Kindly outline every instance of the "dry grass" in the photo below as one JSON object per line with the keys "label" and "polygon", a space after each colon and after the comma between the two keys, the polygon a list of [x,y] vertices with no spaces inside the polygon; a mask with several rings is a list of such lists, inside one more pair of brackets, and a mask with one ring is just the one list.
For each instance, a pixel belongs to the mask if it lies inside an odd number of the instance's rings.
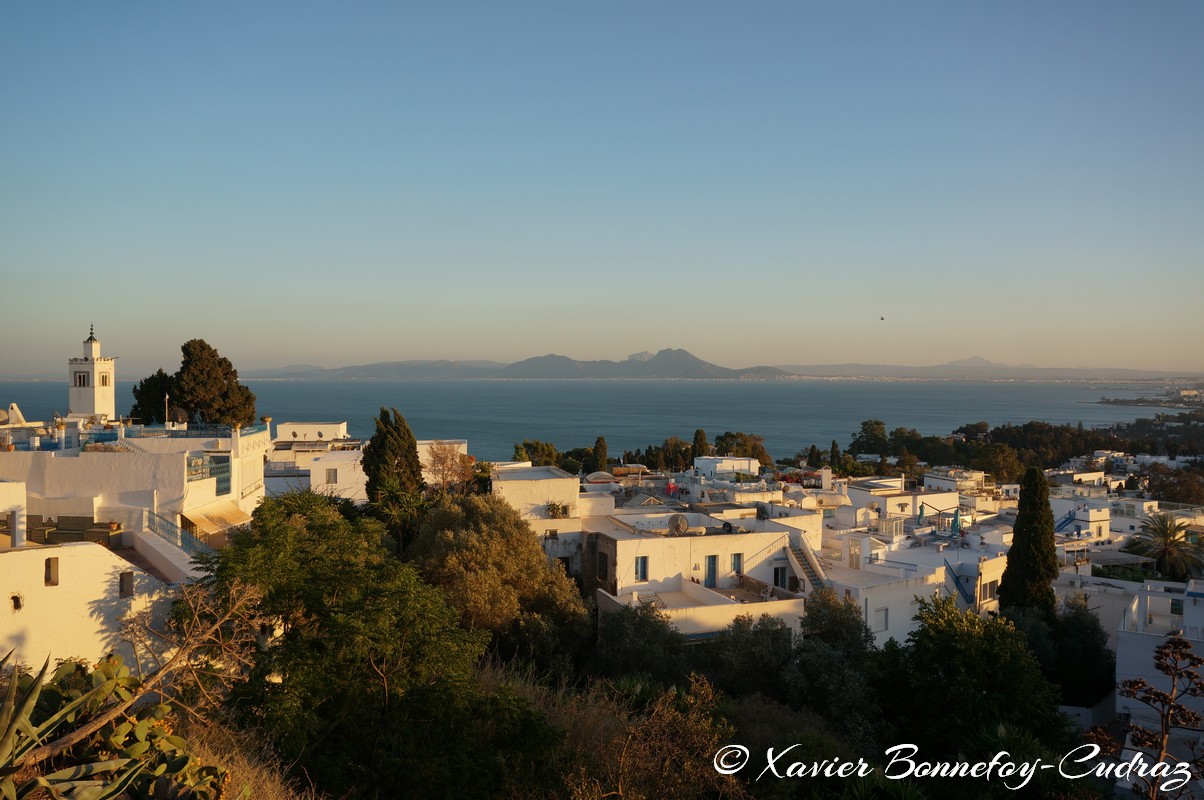
{"label": "dry grass", "polygon": [[326,800],[326,796],[311,787],[303,788],[298,781],[286,776],[286,768],[272,752],[265,740],[244,732],[239,732],[215,723],[204,725],[194,722],[180,725],[176,732],[188,742],[188,751],[204,764],[219,766],[229,771],[230,779],[225,788],[224,796],[232,798],[243,796],[257,800]]}

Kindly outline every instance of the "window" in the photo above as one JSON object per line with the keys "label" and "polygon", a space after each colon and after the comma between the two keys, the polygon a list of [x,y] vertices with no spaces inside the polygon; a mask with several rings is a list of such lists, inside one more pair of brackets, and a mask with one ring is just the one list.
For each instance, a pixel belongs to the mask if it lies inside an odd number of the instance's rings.
{"label": "window", "polygon": [[338,484],[338,472],[337,468],[326,468],[326,484]]}
{"label": "window", "polygon": [[875,609],[873,616],[873,632],[885,632],[888,628],[888,608]]}
{"label": "window", "polygon": [[24,601],[22,595],[18,594],[14,594],[11,596],[12,610],[16,612],[20,611],[23,607]]}
{"label": "window", "polygon": [[641,582],[646,582],[648,579],[648,556],[637,556],[635,559],[635,580]]}
{"label": "window", "polygon": [[608,565],[606,553],[597,553],[597,578],[604,581],[608,579]]}
{"label": "window", "polygon": [[87,387],[87,372],[74,372],[74,387],[85,388]]}
{"label": "window", "polygon": [[132,571],[126,571],[119,574],[119,596],[123,598],[133,597],[134,592],[134,575]]}
{"label": "window", "polygon": [[980,602],[985,602],[997,599],[998,580],[992,580],[981,585],[980,594]]}
{"label": "window", "polygon": [[44,582],[45,586],[55,586],[59,584],[59,559],[55,557],[45,559]]}
{"label": "window", "polygon": [[100,376],[100,384],[103,388],[109,386],[110,376],[106,373],[102,373]]}
{"label": "window", "polygon": [[738,574],[743,574],[743,553],[734,553],[731,557],[731,572]]}
{"label": "window", "polygon": [[785,588],[786,584],[786,567],[773,567],[773,585],[780,588]]}
{"label": "window", "polygon": [[1183,599],[1171,599],[1170,610],[1171,615],[1177,615],[1182,616],[1183,612],[1184,603]]}

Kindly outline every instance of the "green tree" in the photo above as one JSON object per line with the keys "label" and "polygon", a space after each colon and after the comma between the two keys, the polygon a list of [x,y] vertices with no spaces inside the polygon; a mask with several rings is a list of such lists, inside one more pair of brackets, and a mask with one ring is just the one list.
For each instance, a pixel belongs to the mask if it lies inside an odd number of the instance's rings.
{"label": "green tree", "polygon": [[429,797],[433,788],[452,780],[449,774],[433,775],[421,756],[432,730],[469,724],[460,708],[475,704],[474,668],[487,645],[486,634],[464,630],[442,592],[422,582],[415,567],[392,558],[381,545],[383,531],[379,522],[364,516],[352,522],[341,515],[337,501],[308,491],[266,499],[255,511],[252,526],[235,533],[227,547],[204,562],[214,591],[249,582],[262,597],[257,610],[275,632],[254,655],[256,666],[232,694],[232,707],[239,717],[267,734],[287,758],[296,759],[320,786],[340,796],[374,796],[402,773],[413,771],[411,789]]}
{"label": "green tree", "polygon": [[1059,614],[1054,629],[1054,673],[1048,677],[1061,687],[1063,704],[1091,708],[1112,690],[1115,678],[1115,655],[1108,645],[1109,636],[1095,613],[1089,609],[1085,595],[1080,593],[1068,599]]}
{"label": "green tree", "polygon": [[806,462],[807,466],[813,468],[818,468],[822,466],[822,462],[818,447],[812,443],[807,453]]}
{"label": "green tree", "polygon": [[862,421],[859,432],[853,438],[848,449],[853,455],[864,454],[886,454],[888,450],[888,441],[884,421],[876,419]]}
{"label": "green tree", "polygon": [[165,422],[166,404],[165,399],[175,393],[175,379],[161,368],[141,381],[133,388],[134,403],[129,413],[130,417],[143,424],[156,424]]}
{"label": "green tree", "polygon": [[606,471],[608,466],[609,459],[607,442],[603,436],[598,436],[593,447],[592,457],[593,471]]}
{"label": "green tree", "polygon": [[1189,540],[1187,534],[1187,523],[1168,513],[1156,513],[1148,516],[1142,521],[1141,530],[1127,549],[1135,553],[1155,559],[1159,572],[1174,580],[1183,581],[1204,571],[1204,549],[1198,541]]}
{"label": "green tree", "polygon": [[657,681],[668,684],[681,684],[688,673],[685,637],[672,626],[666,614],[650,604],[641,604],[634,607],[623,607],[600,614],[598,624],[598,638],[595,655],[590,661],[601,674],[612,678],[627,675],[646,675]]}
{"label": "green tree", "polygon": [[992,443],[985,446],[973,463],[974,468],[990,473],[998,482],[1009,483],[1013,482],[1024,472],[1024,467],[1015,450],[1010,445],[999,443]]}
{"label": "green tree", "polygon": [[727,456],[755,458],[764,466],[772,466],[774,462],[764,446],[763,436],[730,431],[715,438],[715,449],[717,454],[721,456]]}
{"label": "green tree", "polygon": [[171,404],[184,410],[190,419],[209,424],[232,425],[252,425],[256,419],[255,406],[256,399],[251,390],[238,382],[238,374],[231,363],[203,340],[191,339],[182,346],[182,363],[174,378],[175,391]]}
{"label": "green tree", "polygon": [[832,440],[830,447],[828,458],[828,463],[832,470],[834,471],[838,469],[842,460],[842,452],[836,440]]}
{"label": "green tree", "polygon": [[1038,611],[1047,619],[1053,620],[1057,601],[1051,584],[1058,574],[1058,566],[1054,536],[1054,520],[1048,497],[1048,486],[1044,474],[1039,468],[1029,467],[1022,477],[1017,517],[1013,529],[1013,543],[1008,553],[1007,565],[1001,579],[998,591],[1000,607],[1005,613],[1011,610],[1028,608]]}
{"label": "green tree", "polygon": [[533,466],[555,466],[559,463],[561,455],[555,445],[538,440],[525,440],[520,444],[516,444],[514,448],[514,461],[530,461]]}
{"label": "green tree", "polygon": [[801,636],[796,640],[790,663],[783,673],[789,702],[794,706],[812,710],[831,722],[844,738],[865,748],[873,748],[887,728],[874,692],[870,689],[871,669],[877,654],[874,636],[865,623],[859,605],[850,599],[839,597],[832,589],[821,589],[808,597],[806,614],[801,621]]}
{"label": "green tree", "polygon": [[760,692],[779,701],[785,700],[784,670],[791,659],[794,642],[794,633],[781,619],[764,614],[755,621],[751,613],[737,617],[702,653],[708,672],[717,688],[726,693],[738,696],[745,696]]}
{"label": "green tree", "polygon": [[693,459],[710,455],[711,447],[706,434],[705,430],[700,428],[694,432],[693,441],[691,447],[690,457],[692,463]]}
{"label": "green tree", "polygon": [[[1028,732],[1044,743],[1060,743],[1065,723],[1058,711],[1058,691],[1046,681],[1022,634],[1004,617],[983,617],[969,611],[960,611],[952,598],[922,599],[916,619],[920,625],[909,635],[905,658],[905,672],[895,675],[896,689],[907,706],[907,712],[897,718],[904,741],[916,743],[927,758],[946,757],[965,752],[968,734],[996,730],[1002,723]],[[897,685],[901,678],[907,685]]]}
{"label": "green tree", "polygon": [[544,667],[566,668],[563,657],[573,655],[582,647],[589,632],[589,616],[575,586],[558,562],[551,565],[527,523],[503,499],[493,496],[446,497],[426,514],[410,553],[428,582],[443,589],[460,614],[464,628],[490,633],[493,650],[504,658],[518,657]]}
{"label": "green tree", "polygon": [[424,488],[422,469],[417,450],[416,440],[404,417],[394,408],[391,412],[382,406],[379,417],[375,418],[375,431],[363,449],[362,467],[366,477],[366,492],[370,502],[377,502],[386,489],[395,494],[420,493]]}

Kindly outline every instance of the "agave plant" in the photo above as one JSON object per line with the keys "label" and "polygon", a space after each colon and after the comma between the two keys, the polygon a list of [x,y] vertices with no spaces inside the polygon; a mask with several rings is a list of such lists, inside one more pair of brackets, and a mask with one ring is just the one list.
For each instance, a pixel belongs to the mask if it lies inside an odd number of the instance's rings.
{"label": "agave plant", "polygon": [[[89,673],[73,661],[63,663],[48,683],[49,658],[37,675],[23,679],[12,669],[0,713],[0,799],[25,800],[40,791],[57,800],[98,800],[166,798],[185,800],[219,800],[227,780],[225,771],[201,764],[187,752],[185,741],[171,733],[169,705],[151,702],[149,694],[138,710],[114,716],[105,712],[138,696],[141,683],[118,658],[108,658]],[[44,775],[37,770],[53,756],[78,762]],[[11,651],[0,663],[2,671],[12,657]],[[70,688],[85,677],[84,688]]]}

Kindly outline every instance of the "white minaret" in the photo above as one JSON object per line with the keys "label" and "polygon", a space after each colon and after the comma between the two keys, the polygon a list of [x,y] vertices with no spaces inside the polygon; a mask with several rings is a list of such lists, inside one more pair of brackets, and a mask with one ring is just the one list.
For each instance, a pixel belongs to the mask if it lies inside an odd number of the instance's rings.
{"label": "white minaret", "polygon": [[83,343],[83,358],[69,358],[69,377],[69,417],[102,417],[108,420],[115,420],[115,358],[102,357],[100,342],[95,338],[93,326],[88,337]]}

